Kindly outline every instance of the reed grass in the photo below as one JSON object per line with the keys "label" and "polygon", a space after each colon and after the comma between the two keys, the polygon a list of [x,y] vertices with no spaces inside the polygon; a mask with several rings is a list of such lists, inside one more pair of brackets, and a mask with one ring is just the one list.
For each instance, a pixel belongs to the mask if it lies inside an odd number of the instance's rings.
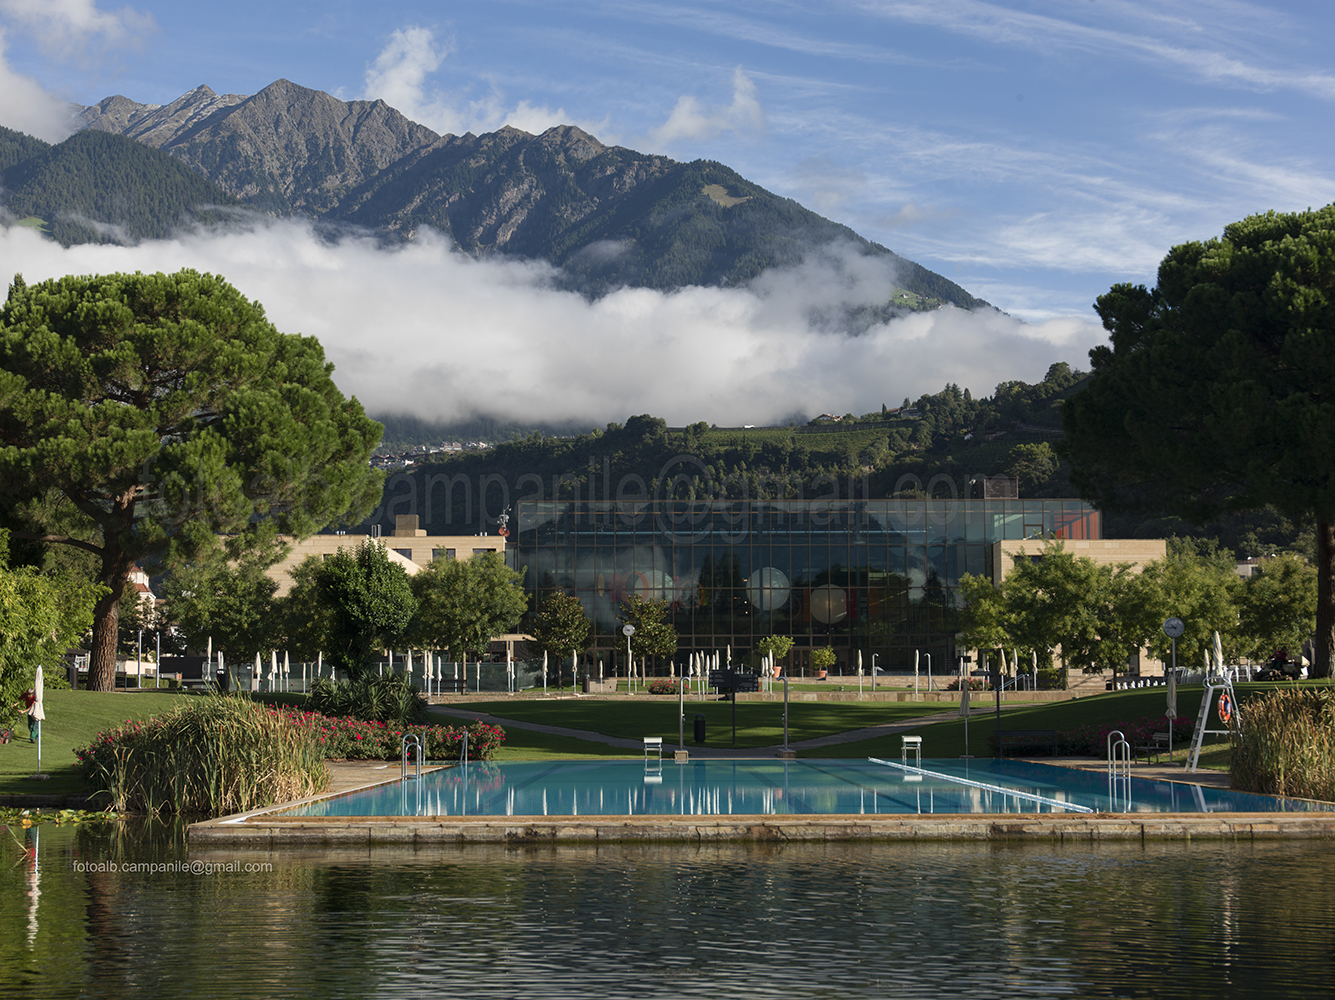
{"label": "reed grass", "polygon": [[89,746],[75,749],[79,770],[86,781],[109,799],[108,805],[115,811],[212,817],[252,809],[313,794],[327,788],[328,774],[323,762],[324,752],[317,735],[290,722],[262,705],[241,697],[215,696],[196,699],[164,715],[145,721],[132,721],[119,728],[99,734]]}
{"label": "reed grass", "polygon": [[1294,686],[1247,699],[1238,709],[1232,735],[1231,782],[1235,789],[1267,794],[1335,801],[1335,692],[1328,688],[1302,688]]}

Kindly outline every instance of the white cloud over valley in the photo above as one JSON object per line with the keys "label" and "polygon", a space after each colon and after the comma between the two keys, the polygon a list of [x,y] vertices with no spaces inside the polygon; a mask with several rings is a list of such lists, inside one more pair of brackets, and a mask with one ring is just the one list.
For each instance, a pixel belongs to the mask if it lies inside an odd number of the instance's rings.
{"label": "white cloud over valley", "polygon": [[[702,419],[723,425],[780,421],[795,412],[867,412],[954,382],[984,396],[1002,379],[1039,380],[1055,360],[1083,366],[1088,348],[1104,337],[1096,325],[1068,318],[1030,325],[997,312],[970,313],[950,308],[899,318],[852,337],[827,321],[845,307],[885,301],[894,282],[884,260],[837,253],[763,275],[748,289],[687,288],[672,292],[625,288],[594,302],[556,288],[548,266],[496,258],[478,261],[453,251],[445,239],[428,234],[413,243],[386,251],[370,239],[321,240],[305,222],[263,222],[223,234],[198,234],[133,247],[81,246],[65,249],[21,227],[0,230],[0,276],[21,272],[29,283],[66,274],[194,269],[220,274],[260,303],[280,330],[319,337],[344,392],[357,395],[371,412],[406,412],[430,419],[451,419],[482,411],[528,421],[572,421],[598,425],[646,411],[678,424]],[[812,328],[813,313],[827,320]]]}

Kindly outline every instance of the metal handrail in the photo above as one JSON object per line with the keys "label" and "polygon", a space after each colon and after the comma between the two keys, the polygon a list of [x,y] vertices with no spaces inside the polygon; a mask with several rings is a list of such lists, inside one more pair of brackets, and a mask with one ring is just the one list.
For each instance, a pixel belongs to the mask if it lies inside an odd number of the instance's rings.
{"label": "metal handrail", "polygon": [[401,739],[401,780],[407,778],[407,772],[410,750],[415,751],[414,757],[415,761],[415,777],[420,777],[423,760],[423,754],[424,750],[422,738],[415,734],[404,734]]}
{"label": "metal handrail", "polygon": [[982,782],[876,758],[867,758],[872,762],[900,769],[911,774],[928,776],[971,787],[994,792],[1067,810],[1084,813],[1094,813],[1096,809],[1012,788]]}
{"label": "metal handrail", "polygon": [[[1119,762],[1123,764],[1124,777],[1130,779],[1131,761],[1131,748],[1123,732],[1119,730],[1113,730],[1107,734],[1107,751],[1108,773],[1110,778],[1117,777],[1118,766]],[[1114,742],[1113,736],[1119,738]]]}

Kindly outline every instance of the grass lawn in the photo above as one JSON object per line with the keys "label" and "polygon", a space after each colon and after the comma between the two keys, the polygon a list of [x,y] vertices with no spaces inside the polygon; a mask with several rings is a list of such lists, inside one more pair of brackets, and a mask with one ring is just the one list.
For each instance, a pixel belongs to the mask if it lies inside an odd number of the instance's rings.
{"label": "grass lawn", "polygon": [[[1067,730],[1090,726],[1130,723],[1143,718],[1163,719],[1166,705],[1165,688],[1115,692],[1062,702],[1034,703],[1003,710],[1000,729],[1046,729]],[[958,758],[965,753],[965,724],[961,717],[915,729],[913,735],[923,736],[923,757]],[[897,735],[801,752],[800,756],[899,758],[901,741]],[[968,722],[968,752],[978,757],[994,755],[988,740],[997,726],[995,713],[975,711]],[[1177,709],[1179,717],[1195,718],[1199,710],[1203,687],[1179,688]],[[1189,744],[1175,745],[1174,760],[1183,761]],[[1238,698],[1245,702],[1249,686],[1237,685]],[[976,709],[990,703],[981,697],[973,702]],[[1203,753],[1202,766],[1207,765],[1207,756]],[[1227,767],[1226,759],[1218,766]]]}
{"label": "grass lawn", "polygon": [[27,740],[26,716],[19,716],[15,725],[15,741],[0,746],[0,794],[35,794],[46,795],[78,793],[87,791],[75,774],[73,748],[88,743],[100,732],[124,723],[128,718],[141,719],[168,711],[190,695],[164,691],[102,693],[85,691],[49,690],[44,695],[46,719],[42,726],[42,772],[52,776],[44,781],[31,778],[37,769],[37,746]]}
{"label": "grass lawn", "polygon": [[[647,736],[661,736],[675,746],[678,733],[678,702],[670,699],[611,701],[606,700],[536,701],[518,699],[493,702],[472,702],[457,706],[507,719],[592,731],[605,735],[637,740]],[[802,702],[789,704],[789,740],[793,742],[941,712],[943,706],[920,703],[878,702]],[[736,704],[737,748],[771,746],[783,742],[783,702],[740,702]],[[688,747],[693,745],[694,715],[706,715],[706,746],[732,748],[732,704],[725,701],[686,701],[685,735]],[[535,747],[543,735],[511,728],[507,730],[507,746],[516,746],[521,734],[528,747]],[[638,752],[605,748],[593,752],[618,756],[636,756]],[[587,743],[575,740],[575,753],[586,752]]]}

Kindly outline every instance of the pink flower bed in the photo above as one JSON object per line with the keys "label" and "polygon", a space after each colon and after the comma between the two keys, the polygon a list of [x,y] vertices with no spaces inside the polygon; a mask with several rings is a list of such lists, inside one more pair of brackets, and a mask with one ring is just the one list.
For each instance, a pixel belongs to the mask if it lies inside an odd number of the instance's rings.
{"label": "pink flower bed", "polygon": [[469,758],[475,760],[491,759],[505,739],[504,729],[480,721],[464,726],[416,726],[404,727],[383,722],[357,720],[349,717],[331,717],[313,712],[305,712],[289,707],[273,708],[274,714],[281,715],[294,725],[317,733],[327,759],[372,760],[399,760],[401,755],[402,738],[406,732],[423,738],[426,760],[459,760],[463,737],[467,734]]}

